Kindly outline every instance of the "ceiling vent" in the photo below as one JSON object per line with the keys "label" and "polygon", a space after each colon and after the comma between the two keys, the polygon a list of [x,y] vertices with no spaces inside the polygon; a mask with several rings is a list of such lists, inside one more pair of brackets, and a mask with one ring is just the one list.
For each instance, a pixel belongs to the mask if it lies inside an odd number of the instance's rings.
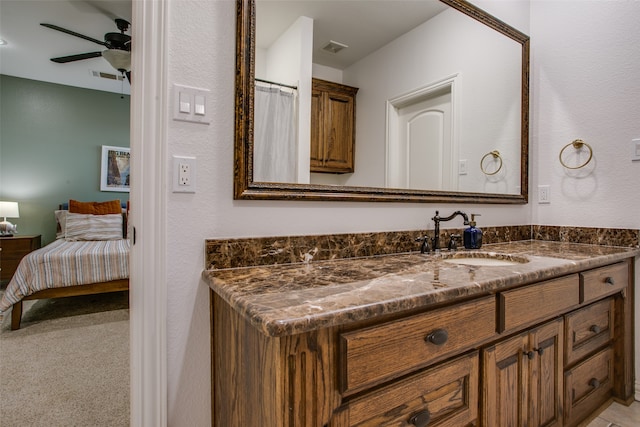
{"label": "ceiling vent", "polygon": [[328,44],[323,47],[322,49],[330,53],[335,54],[348,47],[347,45],[331,40],[330,40]]}
{"label": "ceiling vent", "polygon": [[121,75],[113,74],[105,72],[100,71],[90,70],[91,75],[98,78],[102,78],[117,81],[123,81],[124,79],[125,78]]}

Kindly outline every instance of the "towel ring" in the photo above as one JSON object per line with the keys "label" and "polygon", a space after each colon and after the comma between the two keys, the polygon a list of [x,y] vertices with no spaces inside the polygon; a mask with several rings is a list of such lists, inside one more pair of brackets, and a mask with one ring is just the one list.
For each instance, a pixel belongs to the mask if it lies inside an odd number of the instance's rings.
{"label": "towel ring", "polygon": [[[577,139],[563,147],[559,154],[559,159],[562,165],[563,166],[568,169],[579,169],[587,165],[591,160],[593,156],[593,151],[592,147],[581,139]],[[575,150],[580,150],[585,145],[589,151],[589,156],[587,160],[582,164],[578,166],[569,166],[564,162],[562,157],[564,152],[569,146],[573,146]]]}
{"label": "towel ring", "polygon": [[[485,175],[489,175],[489,176],[497,174],[501,169],[503,165],[503,161],[501,156],[498,150],[493,150],[483,156],[480,162],[480,166],[482,171]],[[495,171],[491,172],[487,172],[484,168],[483,164],[485,159],[490,155],[493,156],[494,160],[497,159],[499,160],[499,165]]]}

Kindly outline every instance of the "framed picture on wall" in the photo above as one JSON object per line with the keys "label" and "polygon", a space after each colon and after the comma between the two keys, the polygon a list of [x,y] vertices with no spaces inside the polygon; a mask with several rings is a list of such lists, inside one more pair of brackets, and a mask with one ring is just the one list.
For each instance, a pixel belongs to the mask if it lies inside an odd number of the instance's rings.
{"label": "framed picture on wall", "polygon": [[130,192],[130,148],[126,147],[106,146],[102,145],[101,168],[100,191],[117,192]]}

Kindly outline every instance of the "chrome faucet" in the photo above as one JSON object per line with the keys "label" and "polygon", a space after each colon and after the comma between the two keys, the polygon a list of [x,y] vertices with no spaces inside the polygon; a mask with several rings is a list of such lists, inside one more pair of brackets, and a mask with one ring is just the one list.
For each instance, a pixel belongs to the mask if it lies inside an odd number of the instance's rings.
{"label": "chrome faucet", "polygon": [[432,219],[435,224],[434,236],[433,241],[433,248],[434,252],[440,252],[440,236],[439,238],[440,230],[440,222],[444,222],[452,220],[455,217],[459,215],[463,217],[464,225],[469,225],[469,220],[467,214],[461,211],[456,211],[448,217],[440,217],[438,210],[435,215]]}

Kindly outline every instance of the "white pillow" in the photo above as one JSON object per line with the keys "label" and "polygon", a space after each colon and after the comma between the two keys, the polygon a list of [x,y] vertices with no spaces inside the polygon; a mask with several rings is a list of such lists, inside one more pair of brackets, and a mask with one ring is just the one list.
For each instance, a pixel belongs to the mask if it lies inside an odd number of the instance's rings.
{"label": "white pillow", "polygon": [[65,238],[66,226],[66,217],[68,213],[68,210],[55,210],[54,213],[56,220],[57,224],[56,239]]}
{"label": "white pillow", "polygon": [[115,214],[97,215],[85,214],[67,213],[66,218],[66,225],[65,238],[69,241],[109,240],[118,240],[123,238],[122,229],[123,226],[121,213]]}

